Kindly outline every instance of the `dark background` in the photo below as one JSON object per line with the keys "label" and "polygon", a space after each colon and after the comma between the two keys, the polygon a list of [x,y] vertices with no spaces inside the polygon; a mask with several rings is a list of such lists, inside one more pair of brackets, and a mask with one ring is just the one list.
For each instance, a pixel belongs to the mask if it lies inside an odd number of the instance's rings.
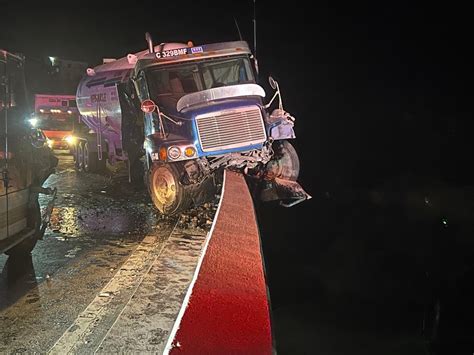
{"label": "dark background", "polygon": [[[285,108],[296,117],[296,139],[294,143],[301,160],[300,182],[314,198],[290,209],[270,204],[257,204],[273,311],[276,346],[279,353],[362,354],[426,354],[428,349],[448,354],[473,352],[470,323],[469,299],[472,294],[472,253],[474,201],[472,158],[472,18],[467,6],[460,3],[384,2],[319,4],[301,1],[267,2],[259,0],[257,6],[260,80],[269,95],[268,74],[279,80]],[[28,57],[55,56],[97,64],[105,57],[120,57],[146,48],[143,32],[150,31],[156,43],[193,41],[197,44],[238,39],[233,17],[238,21],[244,39],[253,45],[252,28],[253,2],[143,2],[115,5],[104,2],[68,2],[31,5],[20,1],[0,4],[0,47],[23,53]],[[430,347],[427,320],[439,299],[443,306],[442,329]]]}

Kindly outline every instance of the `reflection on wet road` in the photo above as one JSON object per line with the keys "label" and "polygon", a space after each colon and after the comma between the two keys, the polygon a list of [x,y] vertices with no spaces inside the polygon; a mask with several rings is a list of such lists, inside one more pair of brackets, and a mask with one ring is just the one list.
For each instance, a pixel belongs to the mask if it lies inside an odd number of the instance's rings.
{"label": "reflection on wet road", "polygon": [[[174,227],[182,222],[183,218],[164,218],[156,213],[145,190],[128,184],[124,167],[115,168],[104,175],[87,174],[74,171],[72,156],[61,156],[57,174],[52,175],[44,186],[58,187],[58,196],[51,220],[51,224],[43,240],[39,242],[30,257],[17,259],[0,254],[0,352],[46,352],[60,337],[117,272],[146,236],[152,236],[159,243],[165,242]],[[40,202],[43,208],[49,198],[40,198]]]}

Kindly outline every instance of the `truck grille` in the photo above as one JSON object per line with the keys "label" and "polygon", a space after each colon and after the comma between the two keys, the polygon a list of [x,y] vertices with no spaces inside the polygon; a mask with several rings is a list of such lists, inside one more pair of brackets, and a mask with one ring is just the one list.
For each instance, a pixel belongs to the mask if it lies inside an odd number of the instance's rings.
{"label": "truck grille", "polygon": [[242,147],[261,143],[266,140],[266,134],[261,112],[259,108],[255,106],[245,107],[236,110],[229,110],[200,115],[196,117],[197,128],[202,150],[206,152]]}

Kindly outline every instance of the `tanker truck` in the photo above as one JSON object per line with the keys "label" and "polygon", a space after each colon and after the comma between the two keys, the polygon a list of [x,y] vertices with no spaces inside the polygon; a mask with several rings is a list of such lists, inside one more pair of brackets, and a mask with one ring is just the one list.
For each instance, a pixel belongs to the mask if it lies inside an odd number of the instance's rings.
{"label": "tanker truck", "polygon": [[[123,160],[128,164],[130,181],[145,181],[153,203],[162,214],[171,215],[182,211],[191,206],[203,203],[219,181],[219,174],[224,168],[239,170],[260,184],[259,195],[264,201],[279,200],[287,207],[311,198],[296,181],[299,173],[299,161],[295,150],[288,140],[295,138],[293,117],[283,109],[278,83],[270,77],[270,85],[276,91],[269,103],[264,104],[265,91],[256,81],[255,61],[247,43],[242,41],[209,44],[196,46],[192,43],[162,43],[155,46],[148,32],[146,38],[148,49],[116,60],[108,59],[102,64],[88,70],[78,86],[76,99],[81,121],[89,128],[87,134],[76,137],[76,165],[80,170],[94,172],[105,168],[107,159],[110,164]],[[278,106],[270,110],[278,96]]]}

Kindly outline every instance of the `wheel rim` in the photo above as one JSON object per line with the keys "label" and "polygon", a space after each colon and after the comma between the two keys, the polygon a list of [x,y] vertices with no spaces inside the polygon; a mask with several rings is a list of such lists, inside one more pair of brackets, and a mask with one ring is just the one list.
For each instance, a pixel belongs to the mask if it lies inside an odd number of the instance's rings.
{"label": "wheel rim", "polygon": [[164,168],[159,168],[152,174],[151,185],[151,190],[158,203],[163,207],[171,205],[174,203],[177,197],[177,192],[176,183],[173,175],[168,169]]}
{"label": "wheel rim", "polygon": [[86,143],[85,142],[83,154],[84,168],[87,171],[89,168],[89,159],[88,144]]}

